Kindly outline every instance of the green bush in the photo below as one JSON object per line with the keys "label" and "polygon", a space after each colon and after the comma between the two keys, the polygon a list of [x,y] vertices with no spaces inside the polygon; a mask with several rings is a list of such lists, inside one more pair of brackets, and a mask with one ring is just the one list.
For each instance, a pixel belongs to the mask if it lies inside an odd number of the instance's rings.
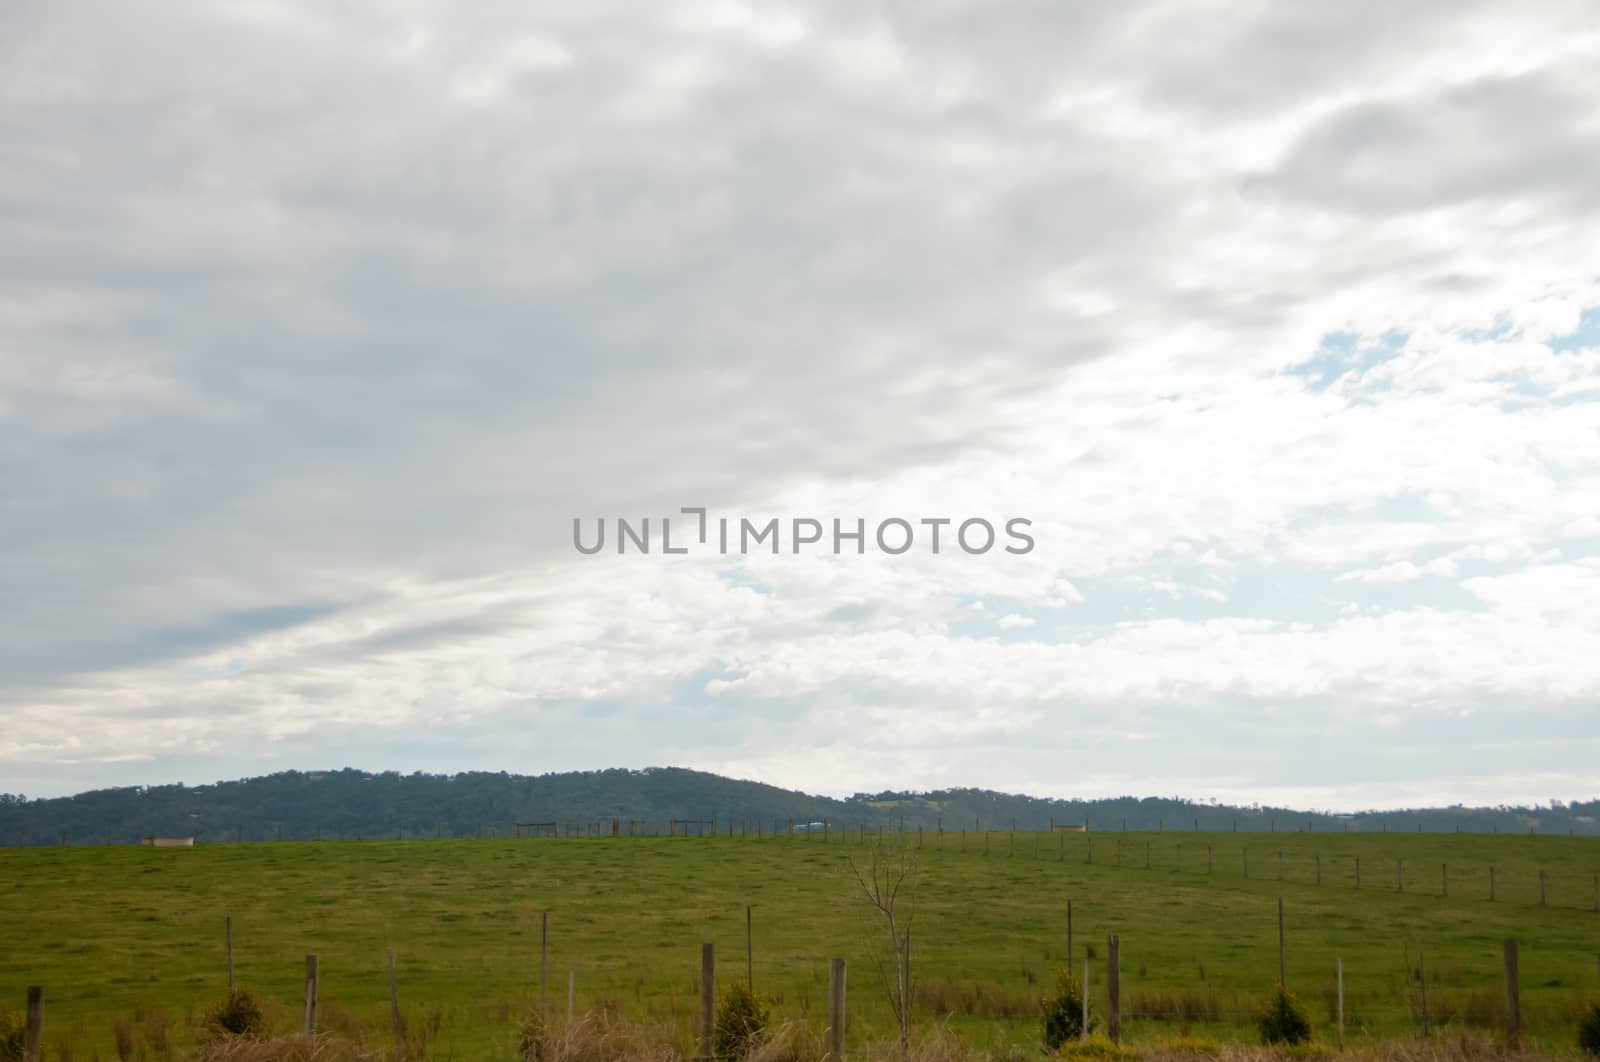
{"label": "green bush", "polygon": [[1578,1027],[1578,1041],[1580,1049],[1587,1055],[1600,1057],[1600,999],[1588,1004],[1581,1015]]}
{"label": "green bush", "polygon": [[21,1062],[25,1044],[25,1020],[21,1014],[0,1012],[0,1062]]}
{"label": "green bush", "polygon": [[1305,1010],[1280,981],[1276,986],[1273,995],[1257,1019],[1257,1024],[1264,1043],[1297,1045],[1309,1041],[1311,1034],[1310,1020]]}
{"label": "green bush", "polygon": [[713,1034],[713,1049],[716,1059],[733,1061],[741,1059],[762,1042],[770,1023],[769,1010],[746,984],[734,982],[718,1005]]}
{"label": "green bush", "polygon": [[[1057,972],[1054,993],[1042,1000],[1044,1046],[1051,1051],[1058,1050],[1062,1045],[1079,1039],[1083,1033],[1083,992],[1075,976],[1070,970],[1062,969]],[[1095,1021],[1091,1013],[1089,1020],[1089,1031],[1093,1032]]]}
{"label": "green bush", "polygon": [[225,997],[207,1008],[202,1021],[202,1028],[208,1036],[218,1039],[233,1037],[257,1040],[266,1038],[268,1034],[266,1019],[256,998],[248,989],[241,987],[229,988]]}

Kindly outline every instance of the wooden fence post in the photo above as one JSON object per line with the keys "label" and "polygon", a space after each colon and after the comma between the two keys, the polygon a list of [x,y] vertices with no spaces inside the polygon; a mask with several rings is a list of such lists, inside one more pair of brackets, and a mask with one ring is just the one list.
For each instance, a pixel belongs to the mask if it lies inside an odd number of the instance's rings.
{"label": "wooden fence post", "polygon": [[1108,937],[1107,950],[1108,978],[1108,1035],[1113,1043],[1120,1043],[1120,1002],[1119,939],[1116,934]]}
{"label": "wooden fence post", "polygon": [[1447,864],[1441,864],[1441,895],[1448,898],[1448,869]]}
{"label": "wooden fence post", "polygon": [[1397,892],[1403,892],[1403,859],[1397,859]]}
{"label": "wooden fence post", "polygon": [[225,937],[228,985],[230,992],[234,989],[235,985],[231,924],[231,915],[225,918]]}
{"label": "wooden fence post", "polygon": [[753,969],[753,931],[752,906],[747,904],[747,934],[747,986],[754,994]]}
{"label": "wooden fence post", "polygon": [[398,1001],[396,971],[396,960],[394,948],[387,948],[387,965],[390,995],[392,1031],[397,1045],[403,1045],[405,1041],[405,1028]]}
{"label": "wooden fence post", "polygon": [[1087,1040],[1089,1036],[1089,995],[1090,963],[1087,957],[1083,961],[1084,972],[1081,998],[1082,1010],[1080,1028],[1080,1040]]}
{"label": "wooden fence post", "polygon": [[1342,958],[1336,958],[1337,1021],[1339,1045],[1341,1052],[1344,1048],[1345,1044],[1344,987],[1343,977]]}
{"label": "wooden fence post", "polygon": [[569,969],[567,992],[567,1026],[571,1027],[574,1017],[575,987],[575,970]]}
{"label": "wooden fence post", "polygon": [[1320,851],[1314,853],[1316,869],[1315,883],[1320,886],[1322,882],[1322,875],[1320,859]]}
{"label": "wooden fence post", "polygon": [[701,1054],[702,1059],[710,1060],[714,1058],[715,971],[714,946],[710,941],[702,944],[700,1028]]}
{"label": "wooden fence post", "polygon": [[540,971],[540,1021],[541,1029],[547,1029],[547,980],[548,958],[548,911],[542,911],[541,916],[541,948]]}
{"label": "wooden fence post", "polygon": [[1504,944],[1504,955],[1506,998],[1507,1043],[1510,1048],[1517,1049],[1520,1043],[1520,1001],[1518,959],[1518,946],[1515,939],[1507,939]]}
{"label": "wooden fence post", "polygon": [[828,993],[826,1049],[826,1062],[844,1062],[844,1039],[846,1016],[846,961],[841,958],[833,958],[830,962]]}
{"label": "wooden fence post", "polygon": [[318,957],[314,954],[307,954],[305,962],[305,996],[304,1019],[304,1036],[311,1037],[315,1035],[317,1019],[318,995]]}
{"label": "wooden fence post", "polygon": [[1280,974],[1279,979],[1280,986],[1286,988],[1286,957],[1284,915],[1284,905],[1281,895],[1277,901],[1277,912]]}
{"label": "wooden fence post", "polygon": [[28,986],[26,993],[26,1009],[23,1050],[23,1062],[42,1062],[42,986]]}

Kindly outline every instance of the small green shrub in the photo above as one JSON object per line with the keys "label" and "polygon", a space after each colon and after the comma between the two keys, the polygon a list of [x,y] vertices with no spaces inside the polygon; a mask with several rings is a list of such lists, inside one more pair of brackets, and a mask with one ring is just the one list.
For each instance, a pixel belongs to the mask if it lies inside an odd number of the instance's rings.
{"label": "small green shrub", "polygon": [[769,1010],[747,985],[741,982],[734,982],[718,1005],[713,1033],[713,1050],[716,1059],[734,1062],[745,1057],[764,1040],[770,1022]]}
{"label": "small green shrub", "polygon": [[267,1023],[258,1001],[252,992],[242,987],[234,987],[229,989],[225,997],[207,1008],[202,1021],[202,1028],[209,1037],[216,1039],[235,1037],[256,1040],[264,1039],[268,1034]]}
{"label": "small green shrub", "polygon": [[[1083,995],[1081,987],[1071,970],[1062,969],[1057,972],[1053,994],[1041,1000],[1043,1023],[1043,1041],[1047,1050],[1055,1051],[1065,1044],[1079,1039],[1083,1033]],[[1093,1031],[1095,1022],[1092,1013],[1089,1019],[1089,1031]]]}
{"label": "small green shrub", "polygon": [[1279,983],[1275,988],[1273,995],[1257,1019],[1257,1025],[1264,1043],[1297,1045],[1309,1041],[1311,1034],[1311,1026],[1309,1018],[1301,1004],[1289,993],[1283,984]]}
{"label": "small green shrub", "polygon": [[1595,1000],[1587,1006],[1580,1017],[1578,1028],[1578,1041],[1580,1049],[1589,1056],[1600,1057],[1600,1000]]}
{"label": "small green shrub", "polygon": [[25,1044],[25,1019],[19,1014],[0,1011],[0,1062],[21,1062]]}

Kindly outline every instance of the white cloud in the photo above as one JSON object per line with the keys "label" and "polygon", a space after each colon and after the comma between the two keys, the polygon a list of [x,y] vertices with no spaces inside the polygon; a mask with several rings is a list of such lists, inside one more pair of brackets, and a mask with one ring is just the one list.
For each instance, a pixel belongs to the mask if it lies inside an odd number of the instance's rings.
{"label": "white cloud", "polygon": [[[0,61],[8,72],[0,248],[0,594],[27,605],[0,618],[0,760],[33,791],[182,770],[222,775],[311,755],[381,766],[421,730],[449,765],[555,768],[670,760],[736,768],[804,787],[954,783],[1058,791],[1060,749],[1093,750],[1101,791],[1144,787],[1150,762],[1117,757],[1131,735],[1192,792],[1356,803],[1578,784],[1594,750],[1563,730],[1597,691],[1594,545],[1600,538],[1600,222],[1592,109],[1600,51],[1584,5],[1422,4],[1399,35],[1385,4],[1325,11],[1280,3],[1235,20],[1165,2],[1100,9],[788,7],[720,1],[640,9],[603,2],[562,9],[275,5],[120,15],[96,9],[92,36],[67,4],[17,3],[0,15]],[[576,558],[567,543],[572,516],[658,515],[696,504],[735,514],[1032,517],[1038,549],[1026,556]],[[1318,743],[1381,724],[1401,749],[1424,718],[1458,743],[1383,776],[1342,777]],[[607,745],[586,737],[595,716],[637,737]],[[1490,757],[1483,719],[1524,736]]]}

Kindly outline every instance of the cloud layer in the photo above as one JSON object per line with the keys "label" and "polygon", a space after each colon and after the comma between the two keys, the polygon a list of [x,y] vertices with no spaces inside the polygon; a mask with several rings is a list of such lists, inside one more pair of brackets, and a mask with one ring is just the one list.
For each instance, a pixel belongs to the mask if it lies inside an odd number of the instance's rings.
{"label": "cloud layer", "polygon": [[[1165,793],[1336,806],[1593,797],[1600,602],[1600,51],[1588,4],[1413,4],[1398,28],[1392,6],[1017,5],[728,3],[341,7],[256,0],[178,11],[23,1],[0,18],[0,599],[0,788],[52,794],[102,783],[212,778],[292,765],[545,770],[671,761],[817,790],[971,784],[1052,794]],[[668,516],[687,504],[734,516],[1033,518],[1031,555],[584,557],[570,547],[572,518]]]}

